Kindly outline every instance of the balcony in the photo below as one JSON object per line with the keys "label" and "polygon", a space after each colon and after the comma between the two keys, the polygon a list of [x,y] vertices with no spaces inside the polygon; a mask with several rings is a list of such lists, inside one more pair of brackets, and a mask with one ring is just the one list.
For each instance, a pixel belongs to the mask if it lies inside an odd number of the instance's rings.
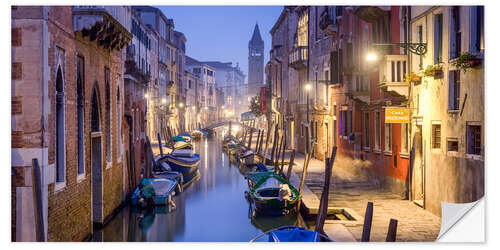
{"label": "balcony", "polygon": [[407,70],[407,55],[386,55],[381,61],[379,65],[379,82],[378,87],[392,95],[399,96],[403,96],[408,97],[408,83],[404,80]]}
{"label": "balcony", "polygon": [[72,9],[74,28],[74,32],[81,35],[83,37],[89,37],[90,41],[95,41],[106,50],[120,50],[132,40],[132,34],[115,18],[119,18],[122,16],[118,8],[109,8],[102,6],[76,6]]}
{"label": "balcony", "polygon": [[365,74],[360,72],[356,72],[355,77],[354,77],[352,82],[349,82],[348,89],[346,95],[352,99],[356,101],[360,101],[365,103],[369,103],[370,101],[369,74]]}
{"label": "balcony", "polygon": [[374,22],[380,18],[384,17],[390,9],[390,6],[358,6],[360,7],[355,7],[354,12],[355,15],[367,22]]}
{"label": "balcony", "polygon": [[283,46],[281,45],[275,45],[271,51],[270,54],[271,59],[278,59],[276,60],[280,61],[282,60],[283,52]]}
{"label": "balcony", "polygon": [[329,11],[329,8],[326,8],[322,13],[320,17],[320,24],[319,22],[320,29],[324,30],[328,35],[336,35],[336,34],[338,31],[338,24],[337,26],[336,20],[333,19],[332,16]]}
{"label": "balcony", "polygon": [[301,46],[294,48],[290,55],[289,56],[289,62],[290,66],[297,70],[302,69],[307,67],[308,55],[308,47],[306,46]]}

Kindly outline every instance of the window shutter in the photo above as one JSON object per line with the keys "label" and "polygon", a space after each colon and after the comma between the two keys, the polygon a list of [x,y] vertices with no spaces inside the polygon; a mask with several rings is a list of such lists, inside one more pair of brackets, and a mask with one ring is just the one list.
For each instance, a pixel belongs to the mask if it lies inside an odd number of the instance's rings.
{"label": "window shutter", "polygon": [[454,102],[455,98],[454,93],[455,93],[454,89],[455,75],[453,71],[450,71],[449,76],[449,82],[448,87],[449,91],[448,100],[448,108],[449,110],[453,110],[454,108]]}
{"label": "window shutter", "polygon": [[332,84],[335,84],[339,82],[338,61],[338,53],[337,51],[333,51],[332,53],[331,51],[330,62],[330,68],[331,80]]}

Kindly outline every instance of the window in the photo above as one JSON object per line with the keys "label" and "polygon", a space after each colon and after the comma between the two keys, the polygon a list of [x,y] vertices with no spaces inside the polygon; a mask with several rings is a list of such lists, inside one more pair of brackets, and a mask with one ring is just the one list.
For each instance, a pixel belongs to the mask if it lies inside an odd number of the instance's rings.
{"label": "window", "polygon": [[352,132],[353,131],[352,126],[352,110],[350,110],[346,112],[347,114],[347,122],[348,130],[348,134],[349,136]]}
{"label": "window", "polygon": [[380,116],[380,112],[376,111],[378,112],[375,112],[375,121],[374,119],[375,125],[375,144],[374,148],[377,150],[380,150],[381,131]]}
{"label": "window", "polygon": [[470,41],[470,50],[472,53],[476,53],[476,54],[480,52],[480,50],[484,49],[484,6],[474,6],[472,7],[471,8],[471,24],[470,22],[471,27],[475,27],[470,29],[471,30]]}
{"label": "window", "polygon": [[385,151],[390,152],[392,151],[392,124],[389,123],[385,123]]}
{"label": "window", "polygon": [[401,125],[401,152],[404,153],[408,153],[409,143],[408,144],[409,140],[408,141],[409,132],[408,123],[404,123],[402,124]]}
{"label": "window", "polygon": [[117,131],[118,143],[117,150],[119,159],[121,159],[122,153],[121,146],[122,148],[122,136],[121,131],[122,121],[121,106],[121,102],[119,85],[119,81],[117,78]]}
{"label": "window", "polygon": [[455,6],[451,8],[451,17],[450,24],[451,28],[450,37],[450,59],[457,58],[461,51],[461,46],[460,15],[460,7],[456,6]]}
{"label": "window", "polygon": [[439,149],[441,146],[441,124],[432,124],[432,148],[437,149]]}
{"label": "window", "polygon": [[467,154],[477,155],[481,155],[481,126],[479,125],[470,125],[468,124],[466,128],[467,144]]}
{"label": "window", "polygon": [[365,148],[369,148],[370,146],[370,113],[368,112],[367,111],[364,115],[364,131],[365,129],[364,138],[364,146]]}
{"label": "window", "polygon": [[298,28],[298,46],[308,46],[308,12],[306,11],[299,17]]}
{"label": "window", "polygon": [[190,80],[188,80],[188,88],[191,89],[192,87],[192,81]]}
{"label": "window", "polygon": [[458,152],[458,139],[454,138],[448,138],[447,141],[447,151],[452,152]]}
{"label": "window", "polygon": [[77,155],[78,159],[77,174],[82,174],[85,172],[84,167],[84,61],[83,57],[77,57]]}
{"label": "window", "polygon": [[65,182],[65,127],[64,92],[64,85],[63,74],[60,66],[57,71],[56,80],[56,115],[55,113],[56,121],[56,178],[56,182]]}
{"label": "window", "polygon": [[442,40],[443,34],[443,16],[442,14],[438,14],[434,16],[434,64],[437,64],[442,63],[443,57],[442,59],[443,43],[443,38]]}
{"label": "window", "polygon": [[460,100],[460,73],[459,69],[454,71],[450,71],[449,74],[449,85],[448,106],[448,110],[459,110]]}
{"label": "window", "polygon": [[106,132],[106,159],[108,163],[111,162],[111,118],[110,114],[111,110],[111,102],[110,97],[111,99],[110,78],[110,72],[109,68],[105,67],[104,73],[105,79],[105,108],[106,114],[105,112]]}

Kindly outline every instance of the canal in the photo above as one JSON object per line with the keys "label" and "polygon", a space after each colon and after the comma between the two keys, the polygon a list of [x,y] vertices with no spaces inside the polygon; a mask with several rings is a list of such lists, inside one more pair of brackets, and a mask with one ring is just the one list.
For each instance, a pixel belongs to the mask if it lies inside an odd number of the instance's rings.
{"label": "canal", "polygon": [[[229,157],[221,150],[221,139],[219,135],[213,138],[207,138],[193,143],[196,153],[200,154],[201,160],[199,168],[201,174],[200,179],[188,187],[180,194],[174,197],[176,208],[171,211],[167,209],[158,207],[154,210],[140,212],[129,206],[126,207],[100,231],[102,241],[158,241],[163,242],[168,241],[187,242],[212,241],[232,241],[247,242],[263,232],[276,227],[287,225],[303,225],[302,220],[296,215],[291,215],[274,217],[257,215],[253,217],[249,202],[245,198],[244,192],[248,190],[247,182],[235,163],[230,162]],[[267,237],[261,237],[259,241],[266,241]]]}

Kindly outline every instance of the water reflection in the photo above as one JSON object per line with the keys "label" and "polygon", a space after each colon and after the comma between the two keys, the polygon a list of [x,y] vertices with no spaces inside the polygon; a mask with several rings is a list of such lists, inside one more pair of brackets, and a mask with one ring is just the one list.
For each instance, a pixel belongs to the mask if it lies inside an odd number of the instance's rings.
{"label": "water reflection", "polygon": [[[216,137],[195,142],[195,151],[203,158],[199,167],[201,175],[199,180],[195,182],[180,194],[174,197],[176,209],[172,211],[159,208],[141,211],[133,208],[127,207],[110,222],[100,233],[102,241],[237,241],[248,241],[257,235],[272,228],[285,225],[299,225],[303,223],[294,215],[276,217],[254,216],[251,210],[250,205],[245,198],[244,193],[248,188],[247,182],[237,166],[230,162],[227,155],[221,151],[220,138]],[[266,241],[265,237],[260,239]]]}

